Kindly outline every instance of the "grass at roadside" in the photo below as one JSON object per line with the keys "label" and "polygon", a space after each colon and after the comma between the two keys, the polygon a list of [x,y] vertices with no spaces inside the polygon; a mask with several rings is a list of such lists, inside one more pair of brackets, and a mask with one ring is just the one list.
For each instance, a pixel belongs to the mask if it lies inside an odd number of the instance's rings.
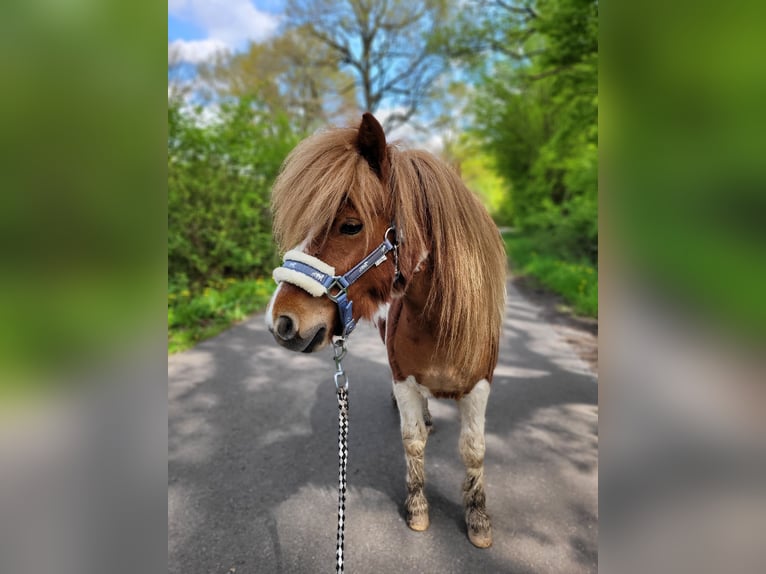
{"label": "grass at roadside", "polygon": [[267,304],[275,286],[272,278],[239,280],[229,279],[219,284],[206,288],[202,293],[193,294],[186,290],[171,290],[168,294],[168,353],[172,354],[190,348],[199,342],[214,336],[226,329],[234,323],[241,321]]}
{"label": "grass at roadside", "polygon": [[590,317],[598,317],[598,269],[590,263],[583,262],[577,263],[562,260],[550,254],[538,252],[534,243],[529,238],[513,234],[505,234],[504,239],[512,270],[516,274],[533,277],[543,286],[560,295],[570,304],[575,313]]}

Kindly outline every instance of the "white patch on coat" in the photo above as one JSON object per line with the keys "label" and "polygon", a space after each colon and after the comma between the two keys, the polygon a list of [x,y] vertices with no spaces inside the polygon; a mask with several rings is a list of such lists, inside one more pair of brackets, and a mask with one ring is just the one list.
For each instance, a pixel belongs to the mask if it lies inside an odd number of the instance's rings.
{"label": "white patch on coat", "polygon": [[381,320],[385,320],[387,319],[390,307],[390,303],[386,302],[379,305],[377,309],[374,313],[372,317],[372,322],[377,328]]}
{"label": "white patch on coat", "polygon": [[417,382],[414,376],[409,376],[403,381],[394,381],[394,393],[396,396],[396,388],[404,386],[409,387],[418,393],[421,397],[425,399],[434,397],[433,396],[430,390]]}
{"label": "white patch on coat", "polygon": [[485,379],[481,379],[470,392],[458,401],[461,421],[461,429],[459,445],[461,455],[468,466],[469,461],[474,464],[483,462],[485,446],[484,436],[486,407],[490,391],[490,383]]}
{"label": "white patch on coat", "polygon": [[273,311],[274,303],[283,284],[279,283],[271,297],[265,313],[265,321],[266,325],[269,329],[273,330],[274,326],[273,321]]}
{"label": "white patch on coat", "polygon": [[289,251],[298,251],[304,253],[306,248],[310,243],[313,237],[314,233],[312,232],[298,245],[291,250]]}

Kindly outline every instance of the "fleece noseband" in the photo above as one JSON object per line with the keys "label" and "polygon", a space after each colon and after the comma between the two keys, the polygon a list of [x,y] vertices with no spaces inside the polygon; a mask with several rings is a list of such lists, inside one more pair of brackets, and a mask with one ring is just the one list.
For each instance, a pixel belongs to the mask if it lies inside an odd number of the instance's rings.
{"label": "fleece noseband", "polygon": [[315,297],[325,295],[338,305],[342,328],[342,336],[346,337],[355,328],[356,324],[352,316],[352,309],[353,303],[348,297],[348,288],[362,276],[366,271],[383,263],[386,259],[389,252],[396,250],[396,242],[392,243],[388,238],[390,232],[394,232],[394,238],[396,230],[392,227],[387,230],[382,243],[346,273],[342,275],[335,275],[335,268],[317,258],[297,250],[291,250],[285,253],[282,266],[277,268],[273,271],[273,278],[277,283],[286,282],[301,288]]}

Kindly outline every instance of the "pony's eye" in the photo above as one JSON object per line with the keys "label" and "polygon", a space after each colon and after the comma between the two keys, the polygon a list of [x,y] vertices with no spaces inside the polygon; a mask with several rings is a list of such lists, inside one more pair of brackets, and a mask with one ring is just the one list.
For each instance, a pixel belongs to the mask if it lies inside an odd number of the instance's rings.
{"label": "pony's eye", "polygon": [[363,224],[359,222],[351,221],[350,222],[346,222],[341,225],[340,230],[341,233],[347,235],[355,235],[359,233],[363,228]]}

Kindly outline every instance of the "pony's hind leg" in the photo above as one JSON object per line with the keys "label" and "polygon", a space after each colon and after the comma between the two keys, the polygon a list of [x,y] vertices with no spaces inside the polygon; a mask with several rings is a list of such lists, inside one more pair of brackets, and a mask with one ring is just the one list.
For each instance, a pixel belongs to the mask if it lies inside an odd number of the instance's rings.
{"label": "pony's hind leg", "polygon": [[418,390],[418,385],[413,377],[409,377],[404,381],[394,383],[394,393],[399,411],[401,424],[401,432],[407,469],[406,481],[408,494],[405,502],[408,526],[412,529],[418,531],[425,531],[429,525],[428,504],[423,491],[424,487],[424,453],[428,434],[424,414],[424,398]]}
{"label": "pony's hind leg", "polygon": [[488,381],[482,379],[469,394],[460,399],[459,406],[461,421],[461,430],[459,444],[460,453],[466,468],[466,478],[463,485],[463,496],[466,526],[469,539],[476,547],[485,548],[492,544],[491,522],[486,510],[486,498],[484,486],[484,464],[485,444],[484,431],[486,406],[490,389]]}

